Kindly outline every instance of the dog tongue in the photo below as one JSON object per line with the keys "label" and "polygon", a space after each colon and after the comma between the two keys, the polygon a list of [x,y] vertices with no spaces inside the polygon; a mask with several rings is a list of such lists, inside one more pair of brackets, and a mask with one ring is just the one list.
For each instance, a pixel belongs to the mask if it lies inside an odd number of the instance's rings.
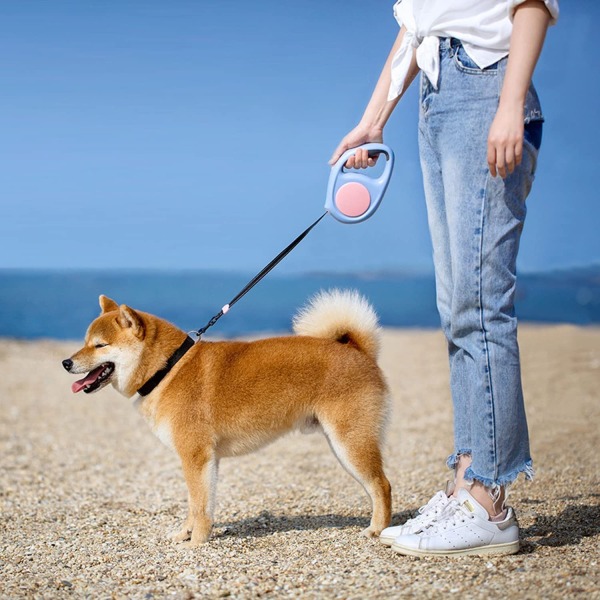
{"label": "dog tongue", "polygon": [[82,390],[85,386],[90,384],[94,382],[99,376],[104,369],[104,366],[100,366],[89,373],[83,378],[74,382],[72,385],[72,392],[76,393]]}

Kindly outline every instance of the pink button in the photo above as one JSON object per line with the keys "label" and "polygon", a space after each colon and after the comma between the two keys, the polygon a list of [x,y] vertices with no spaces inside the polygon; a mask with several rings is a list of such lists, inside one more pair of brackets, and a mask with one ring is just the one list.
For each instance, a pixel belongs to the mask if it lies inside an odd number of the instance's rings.
{"label": "pink button", "polygon": [[340,187],[335,196],[335,204],[339,211],[346,216],[351,217],[357,217],[365,213],[368,209],[370,205],[370,195],[368,189],[360,183],[356,182],[348,182]]}

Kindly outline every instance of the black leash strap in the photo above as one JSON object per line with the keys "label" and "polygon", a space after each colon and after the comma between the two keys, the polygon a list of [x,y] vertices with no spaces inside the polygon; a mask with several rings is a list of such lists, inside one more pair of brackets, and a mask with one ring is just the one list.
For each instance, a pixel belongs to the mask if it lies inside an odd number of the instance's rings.
{"label": "black leash strap", "polygon": [[239,293],[214,316],[210,320],[204,327],[194,332],[198,339],[225,314],[229,311],[231,307],[258,283],[280,262],[303,240],[308,234],[328,213],[326,212],[303,232],[283,250],[252,279]]}
{"label": "black leash strap", "polygon": [[[324,217],[328,213],[326,212],[311,225],[283,250],[250,281],[237,295],[214,316],[210,320],[206,326],[194,332],[198,339],[225,314],[229,311],[229,309],[259,282],[280,262],[293,250]],[[165,367],[158,371],[143,385],[137,391],[140,396],[146,396],[152,392],[186,353],[191,348],[195,345],[195,341],[188,335],[180,347],[176,349],[168,359]]]}

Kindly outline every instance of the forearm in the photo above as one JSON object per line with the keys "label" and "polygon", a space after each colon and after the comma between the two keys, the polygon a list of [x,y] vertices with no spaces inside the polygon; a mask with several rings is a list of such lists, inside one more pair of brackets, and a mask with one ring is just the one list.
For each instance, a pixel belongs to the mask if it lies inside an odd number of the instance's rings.
{"label": "forearm", "polygon": [[550,14],[541,0],[529,0],[517,7],[514,14],[513,27],[510,44],[510,49],[505,78],[500,98],[500,105],[521,110],[523,109],[533,73],[543,45],[550,18]]}
{"label": "forearm", "polygon": [[374,90],[370,100],[358,125],[344,137],[330,158],[330,164],[334,164],[345,151],[350,148],[357,148],[355,154],[346,161],[346,168],[366,168],[375,164],[377,156],[369,156],[367,151],[358,147],[369,142],[383,142],[383,129],[399,100],[414,79],[419,70],[416,63],[416,59],[413,53],[401,94],[389,102],[388,97],[392,78],[391,71],[393,59],[401,45],[405,34],[405,28],[402,27],[393,45]]}
{"label": "forearm", "polygon": [[374,90],[370,100],[361,119],[360,124],[368,129],[383,130],[385,125],[401,97],[417,75],[419,69],[416,63],[416,59],[413,53],[410,69],[407,75],[404,87],[402,94],[393,100],[389,101],[387,100],[391,82],[391,66],[393,58],[400,46],[406,30],[403,25],[393,45]]}
{"label": "forearm", "polygon": [[550,18],[550,14],[541,0],[529,0],[517,7],[514,15],[508,62],[498,108],[488,136],[487,160],[491,175],[505,177],[514,171],[515,167],[521,164],[523,150],[524,130],[524,107],[533,72],[541,51]]}

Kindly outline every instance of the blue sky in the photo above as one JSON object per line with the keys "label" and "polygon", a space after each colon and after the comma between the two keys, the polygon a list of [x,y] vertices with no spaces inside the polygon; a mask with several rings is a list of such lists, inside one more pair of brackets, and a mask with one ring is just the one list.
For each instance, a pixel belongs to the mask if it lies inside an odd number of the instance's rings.
{"label": "blue sky", "polygon": [[[328,1],[280,2],[149,0],[60,1],[6,0],[0,4],[1,93],[0,98],[0,267],[37,268],[129,268],[258,270],[322,212],[329,169],[326,161],[341,137],[358,121],[397,30],[390,1]],[[520,259],[522,271],[546,270],[600,262],[600,186],[594,178],[600,171],[598,98],[600,90],[593,30],[600,19],[600,5],[590,0],[563,4],[559,24],[551,30],[534,78],[547,120],[536,181],[530,199]],[[393,180],[381,208],[371,220],[359,225],[341,225],[329,217],[279,266],[280,271],[432,270],[416,138],[417,99],[414,85],[388,124],[386,141],[395,150],[397,161]]]}

